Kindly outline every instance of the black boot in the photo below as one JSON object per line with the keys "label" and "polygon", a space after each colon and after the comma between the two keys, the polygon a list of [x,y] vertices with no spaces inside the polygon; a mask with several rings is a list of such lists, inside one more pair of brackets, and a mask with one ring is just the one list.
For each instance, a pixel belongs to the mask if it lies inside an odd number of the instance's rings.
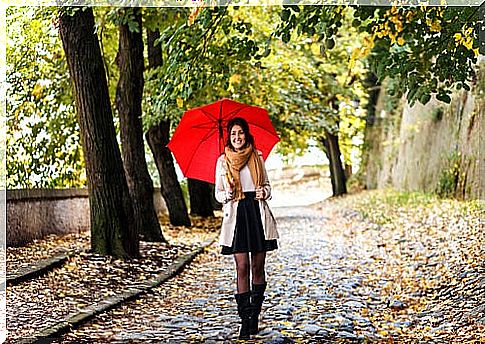
{"label": "black boot", "polygon": [[239,339],[244,340],[250,338],[250,332],[249,325],[250,327],[251,305],[250,300],[251,292],[244,292],[246,293],[235,294],[237,305],[238,313],[241,319],[241,328],[240,330]]}
{"label": "black boot", "polygon": [[264,293],[267,283],[261,284],[253,284],[251,295],[251,305],[252,313],[250,319],[250,334],[257,334],[259,330],[258,325],[258,319],[262,308],[262,304],[264,300]]}

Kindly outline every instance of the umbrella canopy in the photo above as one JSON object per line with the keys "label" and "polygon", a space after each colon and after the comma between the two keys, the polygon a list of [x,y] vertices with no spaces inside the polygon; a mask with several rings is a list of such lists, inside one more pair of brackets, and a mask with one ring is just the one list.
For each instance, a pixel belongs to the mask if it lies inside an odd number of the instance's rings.
{"label": "umbrella canopy", "polygon": [[280,140],[265,109],[241,103],[228,99],[223,99],[213,103],[186,111],[167,146],[173,153],[185,177],[205,181],[211,183],[215,183],[215,171],[217,159],[223,152],[227,137],[226,126],[228,121],[235,117],[242,117],[248,122],[251,134],[254,136],[256,148],[261,151],[265,160],[274,146]]}

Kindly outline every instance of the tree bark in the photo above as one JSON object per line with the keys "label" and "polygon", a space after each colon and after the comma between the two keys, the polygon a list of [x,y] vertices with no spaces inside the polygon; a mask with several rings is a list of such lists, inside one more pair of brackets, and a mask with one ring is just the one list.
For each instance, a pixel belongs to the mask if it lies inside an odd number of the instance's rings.
{"label": "tree bark", "polygon": [[161,191],[163,197],[169,213],[170,223],[176,226],[191,226],[191,222],[188,213],[187,206],[184,199],[182,190],[178,181],[171,153],[166,146],[168,142],[170,124],[166,121],[161,121],[159,125],[151,127],[145,135],[155,160],[160,177]]}
{"label": "tree bark", "polygon": [[374,125],[376,118],[376,108],[380,92],[380,88],[381,84],[379,83],[376,75],[372,72],[368,72],[367,76],[364,82],[364,84],[367,88],[369,90],[368,95],[369,97],[367,107],[366,127],[370,127]]}
{"label": "tree bark", "polygon": [[362,176],[363,188],[376,188],[375,184],[369,176],[373,174],[369,169],[369,163],[372,158],[369,154],[372,149],[372,136],[376,129],[374,127],[377,120],[376,108],[381,92],[381,85],[376,75],[369,71],[363,85],[368,91],[368,101],[366,109],[367,110],[366,121],[364,132],[364,143],[362,149],[362,157],[358,173]]}
{"label": "tree bark", "polygon": [[212,196],[214,192],[213,188],[210,183],[188,178],[188,185],[190,201],[191,215],[206,217],[214,216],[213,209],[212,200]]}
{"label": "tree bark", "polygon": [[[160,121],[159,124],[151,127],[146,134],[146,139],[152,152],[160,177],[161,193],[167,207],[171,224],[177,226],[190,226],[191,222],[188,214],[188,210],[183,195],[182,190],[178,181],[172,155],[170,151],[166,146],[169,141],[170,121]],[[160,36],[159,30],[147,30],[148,52],[149,68],[155,68],[163,64],[161,48],[155,46],[155,42]]]}
{"label": "tree bark", "polygon": [[[93,12],[91,8],[65,8],[61,10],[59,25],[60,34],[70,73],[76,100],[77,115],[80,127],[82,145],[84,152],[91,215],[91,248],[94,253],[111,255],[121,258],[139,256],[139,240],[133,216],[132,205],[125,176],[119,147],[117,142],[104,67],[98,39],[95,33]],[[66,11],[75,11],[73,16]]]}
{"label": "tree bark", "polygon": [[135,222],[141,236],[145,241],[158,242],[166,242],[161,231],[153,200],[154,189],[145,158],[145,151],[142,124],[142,102],[144,82],[143,72],[144,64],[141,9],[137,8],[130,8],[123,11],[133,11],[135,21],[138,25],[139,32],[131,32],[127,23],[119,26],[119,47],[116,59],[120,74],[116,92],[116,104],[120,120],[120,132],[124,167],[129,190],[133,204]]}
{"label": "tree bark", "polygon": [[341,160],[341,156],[338,139],[338,136],[333,134],[329,131],[325,131],[325,137],[321,137],[321,142],[324,146],[326,155],[329,161],[330,174],[333,192],[333,196],[341,195],[347,193],[345,172]]}

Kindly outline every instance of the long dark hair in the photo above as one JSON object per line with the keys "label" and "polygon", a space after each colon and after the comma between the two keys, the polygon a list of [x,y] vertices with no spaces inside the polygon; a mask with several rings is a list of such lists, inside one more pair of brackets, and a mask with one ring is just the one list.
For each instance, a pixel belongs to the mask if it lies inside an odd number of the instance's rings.
{"label": "long dark hair", "polygon": [[242,147],[245,148],[249,145],[252,145],[254,148],[254,138],[251,134],[249,128],[248,122],[243,118],[239,117],[235,117],[231,119],[230,119],[227,124],[227,135],[226,146],[232,149],[233,150],[235,150],[231,142],[230,137],[231,131],[233,127],[233,126],[237,125],[241,127],[245,135],[245,141],[246,139],[245,145]]}

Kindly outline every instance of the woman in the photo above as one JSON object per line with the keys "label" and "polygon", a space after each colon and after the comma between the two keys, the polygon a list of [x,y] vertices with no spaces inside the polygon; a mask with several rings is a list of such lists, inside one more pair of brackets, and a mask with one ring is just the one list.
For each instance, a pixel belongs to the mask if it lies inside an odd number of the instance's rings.
{"label": "woman", "polygon": [[[263,301],[266,284],[264,265],[267,251],[278,249],[277,241],[279,237],[276,227],[276,223],[266,202],[271,195],[271,190],[261,153],[255,149],[254,138],[250,133],[248,123],[242,118],[237,117],[230,120],[227,125],[228,136],[224,153],[217,161],[215,195],[217,200],[223,204],[224,215],[220,237],[221,253],[225,255],[234,255],[237,274],[237,291],[236,298],[238,313],[242,322],[239,339],[249,339],[250,335],[258,333],[258,319]],[[249,287],[250,269],[252,277],[252,291]]]}

